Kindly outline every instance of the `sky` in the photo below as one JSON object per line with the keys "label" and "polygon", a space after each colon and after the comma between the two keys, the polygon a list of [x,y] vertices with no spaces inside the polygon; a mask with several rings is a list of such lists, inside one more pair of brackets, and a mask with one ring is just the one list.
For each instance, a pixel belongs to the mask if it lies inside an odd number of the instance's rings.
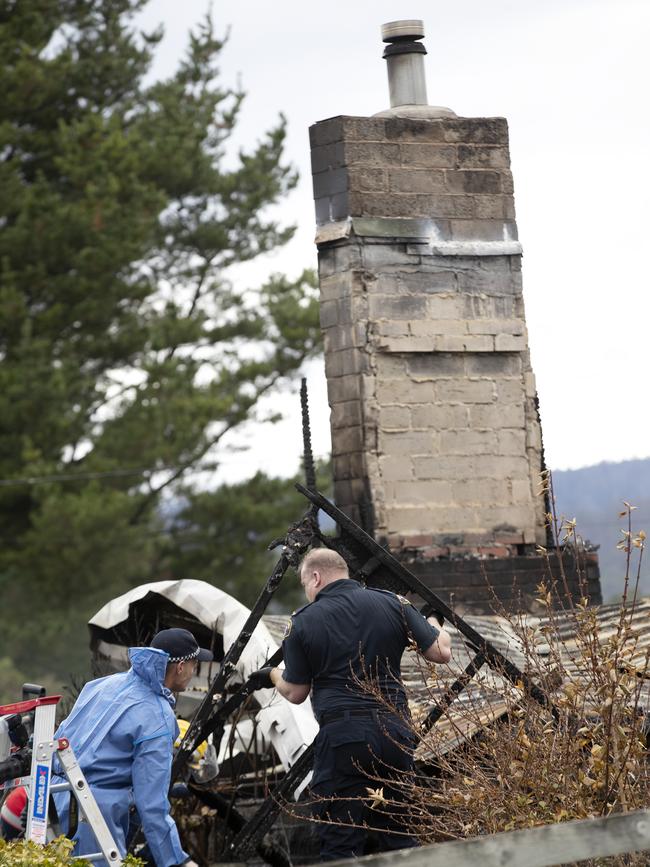
{"label": "sky", "polygon": [[[204,17],[210,5],[219,32],[231,32],[220,62],[223,84],[241,84],[247,93],[235,143],[250,147],[284,112],[288,121],[287,156],[301,172],[299,186],[277,210],[280,218],[299,227],[287,247],[239,269],[232,277],[236,286],[258,285],[274,271],[296,276],[304,267],[316,267],[308,129],[316,121],[338,115],[368,116],[390,107],[380,26],[395,19],[418,18],[424,20],[429,104],[451,107],[459,116],[508,118],[519,237],[523,245],[524,296],[533,368],[537,378],[547,463],[553,469],[575,468],[601,462],[650,456],[647,369],[650,303],[646,254],[650,197],[648,100],[650,5],[646,0],[469,0],[437,3],[418,0],[331,0],[323,4],[253,0],[151,0],[139,20],[145,29],[162,22],[166,32],[151,73],[158,78],[171,74],[187,46],[188,30]],[[229,455],[218,472],[221,482],[248,477],[258,468],[283,476],[296,471],[302,446],[297,392],[275,395],[269,405],[285,413],[285,421],[263,431],[253,424],[230,441],[241,449]],[[307,366],[315,452],[323,456],[330,451],[329,414],[322,361]]]}

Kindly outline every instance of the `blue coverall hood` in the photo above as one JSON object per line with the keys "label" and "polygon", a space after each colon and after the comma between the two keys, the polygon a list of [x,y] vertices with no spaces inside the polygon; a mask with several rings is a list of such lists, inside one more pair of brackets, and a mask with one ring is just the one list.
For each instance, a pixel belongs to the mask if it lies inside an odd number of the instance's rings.
{"label": "blue coverall hood", "polygon": [[168,653],[159,649],[147,647],[135,647],[128,650],[129,659],[134,673],[140,678],[156,693],[165,697],[173,707],[175,703],[175,699],[169,689],[163,685],[168,663],[170,658]]}

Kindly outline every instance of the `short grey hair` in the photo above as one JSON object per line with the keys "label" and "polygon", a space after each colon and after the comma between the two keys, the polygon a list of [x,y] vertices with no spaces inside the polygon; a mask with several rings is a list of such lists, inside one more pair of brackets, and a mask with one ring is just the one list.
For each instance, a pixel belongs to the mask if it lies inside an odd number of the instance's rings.
{"label": "short grey hair", "polygon": [[314,548],[306,554],[301,563],[298,572],[299,576],[303,576],[303,571],[307,569],[317,571],[327,576],[342,572],[349,578],[348,566],[343,557],[335,551],[327,548]]}

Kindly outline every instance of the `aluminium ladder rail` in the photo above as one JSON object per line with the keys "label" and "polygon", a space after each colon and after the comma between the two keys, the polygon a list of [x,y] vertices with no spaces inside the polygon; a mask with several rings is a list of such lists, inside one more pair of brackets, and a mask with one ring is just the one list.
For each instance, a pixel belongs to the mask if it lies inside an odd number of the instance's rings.
{"label": "aluminium ladder rail", "polygon": [[[112,867],[119,867],[123,862],[110,831],[76,758],[67,738],[54,738],[56,706],[62,696],[54,695],[0,706],[0,716],[34,713],[33,743],[30,774],[0,783],[0,793],[22,785],[26,789],[28,800],[26,839],[41,845],[46,844],[48,833],[48,818],[51,793],[70,790],[75,797],[85,821],[89,824],[101,851],[81,857],[94,862],[103,858]],[[52,783],[52,763],[56,755],[68,783]]]}

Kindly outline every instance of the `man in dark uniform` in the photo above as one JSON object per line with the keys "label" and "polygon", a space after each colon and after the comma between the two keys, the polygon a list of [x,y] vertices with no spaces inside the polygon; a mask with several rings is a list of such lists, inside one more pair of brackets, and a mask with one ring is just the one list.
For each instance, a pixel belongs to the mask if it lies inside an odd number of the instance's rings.
{"label": "man in dark uniform", "polygon": [[[427,660],[446,664],[450,658],[450,637],[444,629],[426,620],[404,597],[385,591],[368,588],[349,578],[346,562],[335,552],[325,548],[311,550],[300,565],[300,580],[309,603],[292,615],[283,643],[285,669],[263,669],[254,675],[260,687],[272,685],[291,703],[302,703],[312,691],[312,704],[321,729],[314,742],[314,773],[310,789],[316,797],[316,817],[325,821],[318,824],[322,861],[362,856],[367,835],[364,822],[377,830],[381,851],[417,846],[417,841],[406,834],[399,815],[403,789],[393,783],[413,770],[412,747],[407,700],[399,668],[404,649],[413,641]],[[368,810],[372,800],[376,809]]]}

